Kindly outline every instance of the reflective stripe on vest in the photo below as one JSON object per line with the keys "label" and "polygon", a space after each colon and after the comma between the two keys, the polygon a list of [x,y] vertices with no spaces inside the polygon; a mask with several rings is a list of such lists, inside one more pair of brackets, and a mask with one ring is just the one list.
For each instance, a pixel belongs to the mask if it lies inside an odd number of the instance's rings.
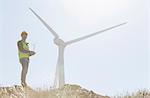
{"label": "reflective stripe on vest", "polygon": [[[24,53],[20,51],[19,52],[19,59],[25,58],[29,58],[29,53]],[[23,46],[23,49],[28,50],[29,50],[29,48],[27,44],[28,43],[26,43],[22,41],[21,42]]]}

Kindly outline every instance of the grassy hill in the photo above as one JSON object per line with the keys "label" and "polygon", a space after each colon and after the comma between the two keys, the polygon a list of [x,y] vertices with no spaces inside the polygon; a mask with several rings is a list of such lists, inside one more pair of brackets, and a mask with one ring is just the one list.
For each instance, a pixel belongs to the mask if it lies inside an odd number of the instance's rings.
{"label": "grassy hill", "polygon": [[39,90],[33,90],[32,88],[28,87],[24,88],[21,86],[16,85],[12,87],[0,87],[0,98],[150,98],[150,92],[146,90],[139,91],[135,93],[129,94],[125,96],[113,96],[115,97],[104,96],[97,94],[92,91],[90,91],[81,87],[77,85],[73,85],[67,84],[62,87],[63,88],[55,89]]}

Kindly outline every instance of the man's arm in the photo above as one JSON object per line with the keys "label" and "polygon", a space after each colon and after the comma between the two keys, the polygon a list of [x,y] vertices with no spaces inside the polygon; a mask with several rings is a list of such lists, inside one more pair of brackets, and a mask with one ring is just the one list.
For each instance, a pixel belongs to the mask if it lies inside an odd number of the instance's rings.
{"label": "man's arm", "polygon": [[29,50],[25,50],[23,47],[23,45],[21,41],[18,41],[17,44],[19,51],[23,52],[24,53],[30,53],[30,51]]}

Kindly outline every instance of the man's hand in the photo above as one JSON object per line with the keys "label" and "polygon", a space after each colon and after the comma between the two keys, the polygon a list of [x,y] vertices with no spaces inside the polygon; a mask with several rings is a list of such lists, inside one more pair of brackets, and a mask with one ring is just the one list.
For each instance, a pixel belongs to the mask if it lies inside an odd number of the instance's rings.
{"label": "man's hand", "polygon": [[33,51],[31,51],[29,52],[30,56],[37,54]]}

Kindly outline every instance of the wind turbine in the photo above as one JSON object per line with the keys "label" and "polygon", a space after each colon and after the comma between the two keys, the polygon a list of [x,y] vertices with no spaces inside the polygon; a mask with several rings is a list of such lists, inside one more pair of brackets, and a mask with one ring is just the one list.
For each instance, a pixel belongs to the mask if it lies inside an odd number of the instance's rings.
{"label": "wind turbine", "polygon": [[54,45],[55,43],[58,47],[58,57],[56,66],[56,70],[54,84],[54,88],[58,88],[62,87],[65,83],[64,68],[64,53],[65,47],[69,45],[85,39],[86,39],[95,35],[97,35],[103,32],[113,29],[122,25],[126,24],[127,22],[122,23],[108,28],[102,30],[88,35],[75,39],[65,42],[61,39],[59,37],[57,33],[43,20],[33,9],[29,8],[33,13],[44,25],[52,34],[54,37]]}

